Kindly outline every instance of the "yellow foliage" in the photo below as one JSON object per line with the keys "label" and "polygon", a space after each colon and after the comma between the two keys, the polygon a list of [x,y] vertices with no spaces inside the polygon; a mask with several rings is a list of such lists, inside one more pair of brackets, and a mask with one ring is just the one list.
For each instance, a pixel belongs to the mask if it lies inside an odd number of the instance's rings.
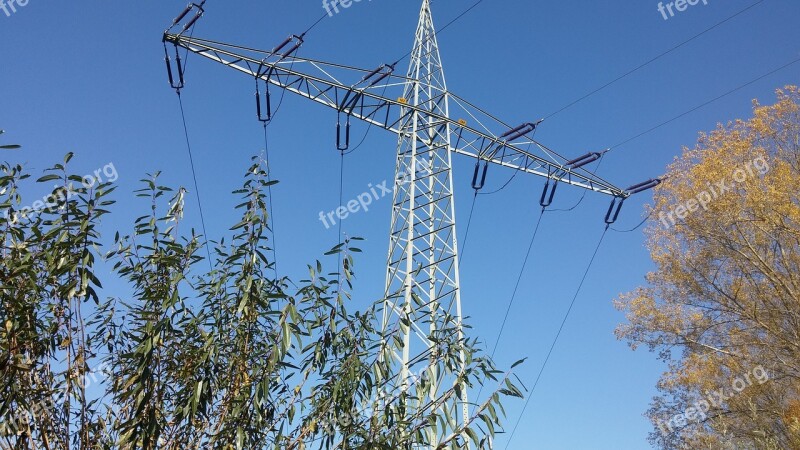
{"label": "yellow foliage", "polygon": [[646,230],[647,244],[657,269],[647,276],[647,285],[620,296],[615,305],[626,313],[627,322],[617,328],[617,336],[628,341],[631,346],[646,345],[671,363],[659,384],[663,395],[655,401],[650,415],[656,423],[704,398],[706,392],[730,387],[735,379],[748,375],[757,367],[764,367],[771,375],[769,383],[752,383],[723,403],[701,424],[691,424],[668,438],[654,434],[654,441],[667,448],[677,443],[722,442],[732,434],[756,447],[756,435],[790,449],[794,442],[787,417],[796,418],[800,386],[800,89],[792,86],[777,91],[777,103],[766,106],[754,102],[753,118],[718,126],[713,132],[701,134],[695,147],[686,149],[668,168],[667,180],[655,190],[650,222]]}

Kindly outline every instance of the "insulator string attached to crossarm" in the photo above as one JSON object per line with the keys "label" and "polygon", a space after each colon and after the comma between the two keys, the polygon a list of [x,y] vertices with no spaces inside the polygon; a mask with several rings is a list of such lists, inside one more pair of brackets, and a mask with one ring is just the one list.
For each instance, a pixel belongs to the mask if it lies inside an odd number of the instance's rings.
{"label": "insulator string attached to crossarm", "polygon": [[[582,203],[585,198],[588,191],[584,189],[581,196],[575,205],[568,208],[556,209],[550,210],[553,212],[570,212],[576,209]],[[595,167],[591,173],[593,176],[596,175],[604,159],[605,155],[611,151],[611,149],[607,149],[600,153],[600,157]]]}
{"label": "insulator string attached to crossarm", "polygon": [[[353,153],[359,149],[365,142],[370,132],[373,128],[373,123],[369,121],[367,129],[364,134],[360,142],[353,148],[344,152],[345,156]],[[383,98],[388,87],[388,79],[382,91],[381,96]]]}
{"label": "insulator string attached to crossarm", "polygon": [[[181,92],[184,87],[184,79],[188,62],[189,50],[187,47],[182,67],[178,46],[175,46],[177,74],[179,80],[175,81],[168,52],[165,44],[165,54],[168,74],[171,87],[175,88],[178,99],[184,135],[188,153],[189,159],[201,223],[209,267],[213,271],[213,263],[210,250],[209,237],[206,226],[199,187],[192,150]],[[202,17],[205,12],[204,7],[206,0],[203,0],[199,3],[190,3],[187,7],[173,22],[168,31],[179,24],[182,20],[188,16],[191,11],[197,9],[197,12],[191,20],[185,24],[181,32],[190,31],[190,39],[193,35],[197,21]]]}

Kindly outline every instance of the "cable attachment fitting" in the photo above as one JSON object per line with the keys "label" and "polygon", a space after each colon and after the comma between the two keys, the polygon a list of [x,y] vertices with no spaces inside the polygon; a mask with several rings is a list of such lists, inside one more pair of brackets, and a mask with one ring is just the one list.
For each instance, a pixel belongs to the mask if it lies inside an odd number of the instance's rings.
{"label": "cable attachment fitting", "polygon": [[336,127],[337,131],[337,149],[341,152],[348,150],[350,145],[350,130],[351,126],[350,121],[350,116],[348,113],[346,116],[346,122],[344,134],[342,131],[341,118],[341,112],[337,114],[337,123]]}
{"label": "cable attachment fitting", "polygon": [[372,87],[378,84],[385,79],[390,76],[394,72],[396,63],[390,65],[384,64],[382,65],[363,77],[361,81],[357,84],[369,83],[367,87]]}
{"label": "cable attachment fitting", "polygon": [[633,185],[625,189],[626,196],[615,196],[607,212],[605,219],[606,224],[611,225],[617,220],[625,200],[631,195],[639,193],[653,188],[661,184],[664,180],[660,179],[651,179],[644,182]]}
{"label": "cable attachment fitting", "polygon": [[204,0],[199,3],[189,3],[185,9],[173,20],[173,22],[167,31],[169,31],[173,28],[179,25],[193,10],[197,10],[194,17],[191,19],[184,25],[180,34],[182,34],[189,30],[205,13],[204,9],[204,5],[206,0]]}
{"label": "cable attachment fitting", "polygon": [[272,54],[280,54],[280,58],[275,62],[280,62],[294,53],[301,47],[304,42],[305,33],[299,35],[291,35],[274,49],[272,50]]}
{"label": "cable attachment fitting", "polygon": [[624,197],[619,197],[615,196],[612,200],[605,217],[605,223],[608,225],[614,224],[618,218],[622,207],[626,198]]}
{"label": "cable attachment fitting", "polygon": [[[257,115],[259,121],[265,124],[270,122],[272,120],[271,97],[268,81],[265,85],[264,103],[262,101],[259,86],[259,78],[255,78],[256,90],[255,94]],[[262,109],[262,102],[264,107]]]}
{"label": "cable attachment fitting", "polygon": [[482,161],[479,160],[476,164],[473,177],[472,183],[472,187],[476,192],[480,190],[484,187],[487,175],[489,165],[489,161],[483,161],[483,166],[481,170],[481,165]]}
{"label": "cable attachment fitting", "polygon": [[[547,208],[552,204],[554,197],[558,185],[558,181],[556,178],[555,180],[548,177],[545,183],[542,194],[540,200],[540,205],[543,208]],[[551,180],[552,182],[552,188],[551,185]]]}
{"label": "cable attachment fitting", "polygon": [[661,179],[651,179],[644,182],[636,184],[627,188],[626,191],[630,195],[636,194],[653,188],[661,184],[663,180]]}
{"label": "cable attachment fitting", "polygon": [[574,170],[584,166],[598,160],[602,157],[602,153],[598,152],[591,152],[584,155],[574,159],[566,162],[565,166],[569,168],[570,170]]}
{"label": "cable attachment fitting", "polygon": [[165,42],[164,46],[165,54],[165,59],[169,83],[171,87],[177,91],[179,91],[185,86],[184,75],[184,71],[178,47],[179,46],[175,45],[175,55],[177,74],[178,76],[176,81],[173,72],[172,64],[167,47]]}
{"label": "cable attachment fitting", "polygon": [[499,137],[507,142],[513,141],[530,133],[534,131],[539,124],[543,122],[544,118],[534,123],[525,123],[506,132]]}

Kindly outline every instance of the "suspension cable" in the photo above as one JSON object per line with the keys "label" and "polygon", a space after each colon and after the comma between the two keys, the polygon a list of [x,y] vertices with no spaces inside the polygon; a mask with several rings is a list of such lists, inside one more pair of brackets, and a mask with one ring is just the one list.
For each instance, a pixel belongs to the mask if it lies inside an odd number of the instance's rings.
{"label": "suspension cable", "polygon": [[463,244],[459,253],[459,260],[458,265],[460,269],[460,266],[463,261],[463,257],[465,253],[466,245],[468,241],[469,233],[478,194],[477,189],[474,194],[472,199],[471,206],[463,240],[462,239]]}
{"label": "suspension cable", "polygon": [[[457,16],[440,29],[435,31],[432,35],[424,40],[421,45],[425,44],[430,40],[437,37],[440,33],[444,31],[471,11],[485,0],[477,0],[475,3]],[[416,47],[410,51],[396,60],[395,64],[403,60],[412,54],[416,49]]]}
{"label": "suspension cable", "polygon": [[759,81],[800,62],[800,57],[793,60],[762,75],[752,80],[738,86],[714,98],[692,108],[674,117],[648,129],[611,147],[613,149],[620,147],[628,143],[663,127],[685,116],[734,93]]}
{"label": "suspension cable", "polygon": [[[478,195],[492,195],[500,192],[510,185],[510,184],[521,171],[521,167],[517,167],[514,172],[514,173],[500,188],[490,192],[484,193],[479,191],[483,188],[482,184],[479,189],[474,186],[475,190],[466,227],[466,230],[461,249],[459,261],[459,269],[463,258],[464,250],[466,247],[467,240],[469,236],[469,232],[471,225]],[[534,139],[538,128],[534,128],[532,137]]]}
{"label": "suspension cable", "polygon": [[[181,66],[180,56],[176,45],[176,58],[179,80],[177,84],[173,83],[173,79],[168,54],[166,60],[170,83],[175,90],[178,98],[185,140],[189,158],[190,166],[200,218],[204,238],[204,242],[208,260],[209,269],[213,271],[213,263],[210,250],[209,237],[206,226],[198,180],[196,171],[191,143],[185,114],[185,110],[182,99],[181,90],[184,86],[184,75],[188,66],[189,55],[190,53],[187,47],[183,62],[183,66]],[[190,29],[190,38],[194,35],[196,21],[203,16],[204,12],[203,7],[206,1],[204,0],[199,4],[191,4],[180,17],[175,20],[172,26],[176,26],[180,20],[186,16],[194,7],[198,8],[198,11],[193,19],[184,27],[184,31]],[[167,54],[167,49],[165,43],[165,54]]]}
{"label": "suspension cable", "polygon": [[568,109],[586,99],[594,95],[651,64],[684,46],[690,42],[695,40],[742,14],[748,11],[758,5],[764,2],[764,0],[758,0],[758,1],[719,22],[699,33],[654,57],[603,85],[597,88],[546,116],[545,119],[548,119]]}
{"label": "suspension cable", "polygon": [[[341,293],[342,269],[342,254],[341,247],[343,242],[342,235],[342,218],[338,217],[338,234],[337,254],[338,256],[337,271],[338,281],[337,288]],[[341,150],[340,151],[339,191],[339,207],[342,207],[343,199],[343,185],[345,161],[346,152]]]}
{"label": "suspension cable", "polygon": [[[585,198],[588,191],[584,189],[582,194],[580,198],[575,205],[568,208],[556,209],[550,210],[553,212],[570,212],[574,210],[582,203]],[[607,153],[611,151],[611,149],[607,149],[607,150],[603,152],[601,157],[592,171],[592,175],[596,175],[597,172],[602,164],[604,157]]]}
{"label": "suspension cable", "polygon": [[276,283],[279,277],[278,273],[277,256],[276,231],[273,197],[272,192],[272,168],[269,151],[268,130],[268,122],[263,122],[264,142],[264,150],[262,153],[262,158],[266,164],[267,172],[267,186],[269,206],[269,219],[272,238],[271,246],[273,255],[273,263]]}
{"label": "suspension cable", "polygon": [[496,352],[504,330],[514,301],[529,259],[532,249],[543,219],[546,208],[543,207],[539,216],[524,259],[511,297],[508,303],[505,315],[501,324],[501,326],[492,351],[491,356],[493,358]]}
{"label": "suspension cable", "polygon": [[[366,130],[361,140],[353,149],[344,151],[345,156],[353,153],[359,149],[365,142],[370,132],[373,128],[374,124],[371,122],[369,122]],[[389,80],[388,78],[384,84],[383,89],[381,93],[381,97],[384,97],[389,85]]]}
{"label": "suspension cable", "polygon": [[301,34],[304,35],[308,33],[320,23],[327,17],[331,16],[330,15],[326,13],[321,17],[307,29],[305,29],[307,30]]}
{"label": "suspension cable", "polygon": [[610,230],[619,233],[628,233],[633,232],[637,230],[643,226],[652,216],[654,212],[655,211],[651,211],[639,224],[634,227],[630,229],[624,230],[619,230],[613,227],[610,227]]}
{"label": "suspension cable", "polygon": [[593,254],[571,301],[568,309],[553,340],[545,359],[540,369],[526,401],[515,425],[506,444],[505,450],[508,449],[512,441],[516,431],[522,419],[544,371],[552,355],[556,345],[564,329],[566,323],[575,305],[577,299],[591,269],[605,237],[609,228],[607,224],[598,242]]}
{"label": "suspension cable", "polygon": [[[510,299],[507,305],[506,311],[499,330],[497,336],[490,358],[493,359],[495,355],[509,316],[528,262],[532,249],[546,210],[543,206],[541,211],[532,236],[524,259],[514,288]],[[483,385],[481,385],[475,401],[479,400],[483,389]]]}
{"label": "suspension cable", "polygon": [[196,197],[204,236],[206,250],[208,258],[209,267],[213,270],[213,266],[212,261],[209,243],[209,238],[206,227],[202,205],[201,197],[194,163],[193,154],[188,131],[185,115],[185,113],[180,90],[176,90],[178,96],[183,128],[188,152],[190,164],[195,190]]}

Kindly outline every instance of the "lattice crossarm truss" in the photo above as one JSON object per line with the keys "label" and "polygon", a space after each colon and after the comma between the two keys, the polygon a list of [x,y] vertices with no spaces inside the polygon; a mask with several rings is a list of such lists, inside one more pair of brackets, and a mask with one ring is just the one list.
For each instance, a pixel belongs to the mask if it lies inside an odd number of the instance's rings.
{"label": "lattice crossarm truss", "polygon": [[[354,118],[398,134],[416,132],[421,141],[435,134],[437,129],[446,128],[449,135],[448,148],[450,152],[597,192],[625,199],[629,194],[624,190],[584,169],[570,169],[567,159],[535,140],[525,136],[510,143],[499,136],[510,127],[489,114],[441,88],[431,84],[429,78],[413,79],[407,76],[389,75],[383,83],[373,86],[359,86],[358,81],[372,71],[296,57],[280,58],[272,53],[178,34],[166,33],[164,41],[255,78],[259,78],[274,86],[318,103]],[[432,94],[427,103],[439,103],[447,96],[456,107],[448,116],[425,104],[414,104],[404,91],[408,82],[415,82]],[[409,130],[403,126],[419,112],[427,119],[415,130]],[[347,85],[339,79],[353,80],[354,84]],[[393,91],[400,95],[388,95]],[[467,119],[453,119],[460,116]]]}

